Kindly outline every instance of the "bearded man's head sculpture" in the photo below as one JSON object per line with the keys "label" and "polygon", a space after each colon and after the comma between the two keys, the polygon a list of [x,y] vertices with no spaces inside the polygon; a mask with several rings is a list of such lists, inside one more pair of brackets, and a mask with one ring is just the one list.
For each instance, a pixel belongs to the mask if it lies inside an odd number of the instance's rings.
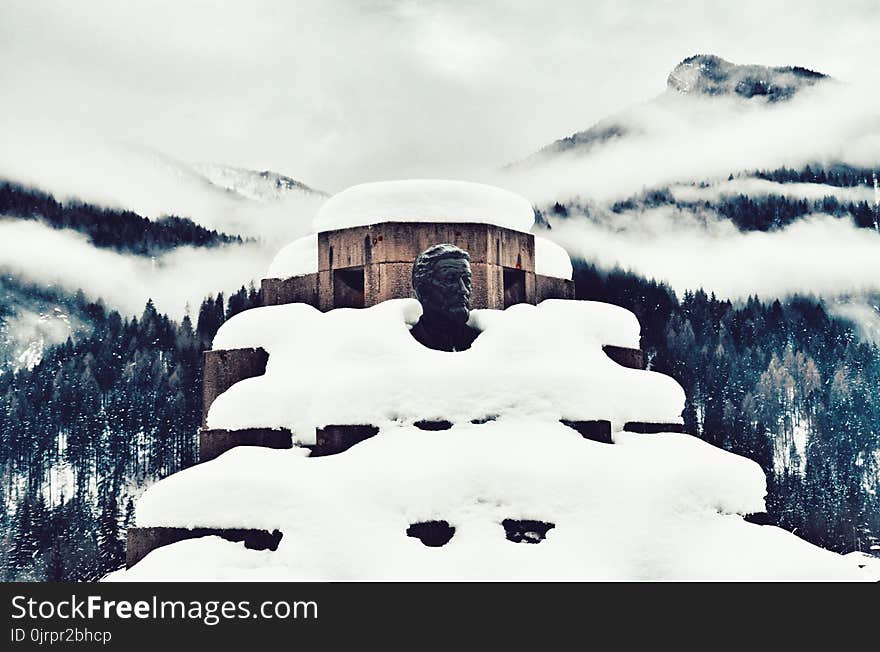
{"label": "bearded man's head sculpture", "polygon": [[417,257],[413,265],[412,280],[413,290],[423,309],[422,316],[411,332],[416,339],[429,348],[447,351],[459,351],[468,349],[480,331],[467,326],[470,308],[471,280],[470,257],[467,252],[451,244],[438,244],[427,249]]}

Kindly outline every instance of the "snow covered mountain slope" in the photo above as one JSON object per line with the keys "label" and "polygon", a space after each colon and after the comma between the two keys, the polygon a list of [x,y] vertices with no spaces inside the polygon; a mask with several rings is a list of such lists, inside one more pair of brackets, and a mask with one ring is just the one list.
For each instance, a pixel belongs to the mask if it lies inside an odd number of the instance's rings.
{"label": "snow covered mountain slope", "polygon": [[37,139],[20,136],[8,143],[7,155],[0,162],[0,178],[52,193],[58,201],[77,200],[109,208],[129,210],[154,220],[166,215],[186,217],[205,227],[233,235],[285,242],[305,232],[313,215],[325,198],[323,193],[289,177],[275,172],[246,170],[222,165],[194,164],[150,148],[116,142]]}
{"label": "snow covered mountain slope", "polygon": [[193,164],[193,169],[203,176],[212,184],[250,200],[265,202],[277,201],[282,199],[290,193],[301,193],[322,196],[327,195],[321,191],[316,190],[296,180],[272,171],[257,171],[222,165],[203,163]]}
{"label": "snow covered mountain slope", "polygon": [[32,368],[40,362],[46,347],[65,342],[69,337],[73,338],[91,331],[91,324],[87,315],[82,311],[83,299],[69,295],[56,288],[43,288],[22,284],[10,275],[0,276],[0,372]]}
{"label": "snow covered mountain slope", "polygon": [[[800,67],[776,67],[734,64],[714,55],[696,55],[684,59],[668,75],[666,92],[647,103],[647,107],[635,108],[638,113],[653,105],[667,106],[670,98],[685,96],[696,100],[702,97],[731,98],[743,101],[753,100],[759,103],[771,103],[791,99],[799,92],[816,84],[831,82],[831,77]],[[584,130],[553,142],[528,159],[523,163],[532,163],[561,152],[574,151],[583,154],[593,148],[628,136],[646,132],[637,122],[633,123],[633,109],[618,116],[611,116]]]}
{"label": "snow covered mountain slope", "polygon": [[759,65],[742,65],[731,63],[717,56],[701,54],[686,58],[673,69],[667,81],[668,88],[681,93],[694,93],[717,96],[734,94],[745,99],[760,97],[772,102],[789,99],[802,89],[823,81],[831,80],[828,76],[802,67],[771,67]]}

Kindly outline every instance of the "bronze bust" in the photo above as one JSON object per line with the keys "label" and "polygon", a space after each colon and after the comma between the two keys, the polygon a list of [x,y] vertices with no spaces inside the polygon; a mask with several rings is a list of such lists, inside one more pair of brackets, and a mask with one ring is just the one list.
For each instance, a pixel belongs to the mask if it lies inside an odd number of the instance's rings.
{"label": "bronze bust", "polygon": [[416,297],[422,305],[423,314],[410,331],[415,339],[428,348],[451,352],[468,350],[480,332],[468,325],[470,306],[471,280],[470,257],[467,252],[451,244],[438,244],[427,249],[415,259],[412,274],[412,285]]}

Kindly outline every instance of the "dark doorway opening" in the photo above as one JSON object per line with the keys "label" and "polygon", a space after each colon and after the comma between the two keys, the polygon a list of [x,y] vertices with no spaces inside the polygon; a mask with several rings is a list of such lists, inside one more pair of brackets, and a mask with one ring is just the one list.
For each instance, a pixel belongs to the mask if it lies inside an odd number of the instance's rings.
{"label": "dark doorway opening", "polygon": [[353,269],[342,269],[334,270],[333,284],[334,302],[334,308],[361,308],[365,307],[364,287],[364,272],[363,268],[355,268]]}
{"label": "dark doorway opening", "polygon": [[522,303],[526,301],[525,281],[525,271],[516,269],[504,268],[503,273],[504,299],[504,308],[518,303]]}

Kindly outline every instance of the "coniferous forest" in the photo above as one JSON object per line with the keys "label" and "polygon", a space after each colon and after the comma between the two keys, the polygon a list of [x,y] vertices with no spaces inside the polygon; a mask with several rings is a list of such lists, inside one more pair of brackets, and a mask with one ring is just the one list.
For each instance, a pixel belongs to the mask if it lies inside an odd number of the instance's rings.
{"label": "coniferous forest", "polygon": [[4,580],[80,581],[97,579],[124,563],[124,534],[133,517],[134,497],[149,483],[196,463],[197,431],[201,418],[201,352],[208,347],[219,325],[234,314],[259,303],[259,292],[250,286],[224,299],[222,293],[203,302],[194,325],[188,315],[179,324],[158,313],[150,301],[139,318],[127,319],[97,303],[83,303],[81,308],[93,325],[91,335],[50,348],[36,367],[0,375],[0,466],[4,480],[0,495],[8,508],[0,516],[0,545]]}
{"label": "coniferous forest", "polygon": [[38,221],[54,229],[70,229],[85,234],[93,246],[113,249],[121,252],[147,256],[156,255],[182,245],[207,246],[243,242],[240,237],[223,234],[203,227],[186,218],[175,216],[166,216],[154,221],[128,210],[114,210],[79,201],[60,203],[51,194],[3,181],[0,185],[0,215],[7,219],[17,219]]}

